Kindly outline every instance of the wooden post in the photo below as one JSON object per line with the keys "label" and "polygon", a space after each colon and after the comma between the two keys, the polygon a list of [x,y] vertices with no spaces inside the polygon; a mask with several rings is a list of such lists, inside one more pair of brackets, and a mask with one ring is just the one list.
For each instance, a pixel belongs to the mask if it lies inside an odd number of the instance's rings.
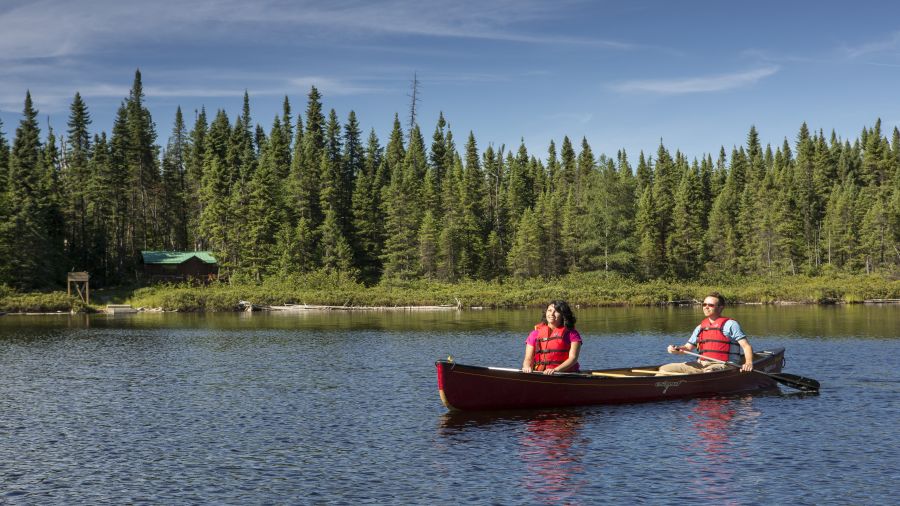
{"label": "wooden post", "polygon": [[88,272],[69,272],[67,278],[67,292],[71,297],[71,291],[73,284],[79,296],[85,304],[89,304],[89,276]]}

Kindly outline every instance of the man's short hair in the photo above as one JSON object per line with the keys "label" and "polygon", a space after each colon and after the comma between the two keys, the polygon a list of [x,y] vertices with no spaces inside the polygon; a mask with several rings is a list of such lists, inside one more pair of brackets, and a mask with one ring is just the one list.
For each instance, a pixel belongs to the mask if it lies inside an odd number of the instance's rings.
{"label": "man's short hair", "polygon": [[724,307],[726,304],[726,298],[718,292],[714,291],[710,293],[705,297],[713,297],[717,298],[718,302],[718,305]]}

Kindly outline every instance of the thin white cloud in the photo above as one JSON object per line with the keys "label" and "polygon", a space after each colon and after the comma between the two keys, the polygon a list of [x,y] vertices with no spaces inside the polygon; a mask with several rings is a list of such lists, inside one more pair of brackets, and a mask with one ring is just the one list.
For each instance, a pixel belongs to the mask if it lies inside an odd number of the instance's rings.
{"label": "thin white cloud", "polygon": [[283,40],[286,32],[292,36],[346,40],[380,34],[437,37],[472,38],[537,43],[581,44],[617,50],[633,49],[634,45],[621,41],[572,36],[561,31],[538,34],[521,25],[533,22],[552,22],[560,12],[560,4],[529,0],[503,0],[491,2],[472,0],[426,3],[416,0],[320,2],[316,1],[264,0],[249,2],[242,0],[156,0],[152,2],[129,0],[14,0],[16,4],[4,8],[0,19],[0,59],[43,58],[92,53],[97,50],[115,48],[116,43],[134,44],[184,40],[233,40],[235,34],[249,34],[258,40],[268,37]]}
{"label": "thin white cloud", "polygon": [[[381,93],[387,91],[385,88],[356,83],[343,79],[321,76],[304,76],[287,79],[290,86],[289,91],[299,91],[303,93],[308,92],[311,87],[315,86],[319,92],[327,96],[351,95],[377,93]],[[285,90],[282,90],[273,93],[284,94]]]}
{"label": "thin white cloud", "polygon": [[594,115],[593,113],[561,113],[550,115],[549,118],[554,121],[566,124],[571,124],[584,125],[589,123],[593,119]]}
{"label": "thin white cloud", "polygon": [[887,52],[896,52],[900,47],[900,31],[891,33],[891,35],[884,39],[855,46],[844,46],[839,49],[841,54],[850,59],[856,59],[865,56]]}
{"label": "thin white cloud", "polygon": [[770,66],[743,72],[708,76],[670,79],[634,80],[622,82],[611,86],[614,91],[625,93],[648,93],[668,95],[711,92],[716,92],[748,86],[773,75],[779,71],[779,66]]}

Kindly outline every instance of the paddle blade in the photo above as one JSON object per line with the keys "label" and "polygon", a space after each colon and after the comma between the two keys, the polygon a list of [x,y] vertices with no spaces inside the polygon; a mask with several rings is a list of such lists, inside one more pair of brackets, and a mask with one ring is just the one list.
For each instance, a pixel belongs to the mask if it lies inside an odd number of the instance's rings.
{"label": "paddle blade", "polygon": [[820,389],[820,384],[817,380],[787,373],[769,373],[768,375],[781,383],[803,391],[812,392],[816,392]]}

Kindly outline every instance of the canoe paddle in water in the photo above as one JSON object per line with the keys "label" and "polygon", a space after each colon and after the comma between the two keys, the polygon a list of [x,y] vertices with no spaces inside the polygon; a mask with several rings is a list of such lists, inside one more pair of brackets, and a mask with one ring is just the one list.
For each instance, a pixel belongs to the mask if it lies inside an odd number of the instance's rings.
{"label": "canoe paddle in water", "polygon": [[[821,384],[816,380],[796,375],[785,373],[770,373],[754,369],[751,371],[763,375],[770,377],[780,383],[805,392],[818,392]],[[734,366],[740,369],[740,365],[733,362],[720,360],[705,356],[685,350],[681,347],[675,347],[682,353],[702,358],[705,360]]]}

